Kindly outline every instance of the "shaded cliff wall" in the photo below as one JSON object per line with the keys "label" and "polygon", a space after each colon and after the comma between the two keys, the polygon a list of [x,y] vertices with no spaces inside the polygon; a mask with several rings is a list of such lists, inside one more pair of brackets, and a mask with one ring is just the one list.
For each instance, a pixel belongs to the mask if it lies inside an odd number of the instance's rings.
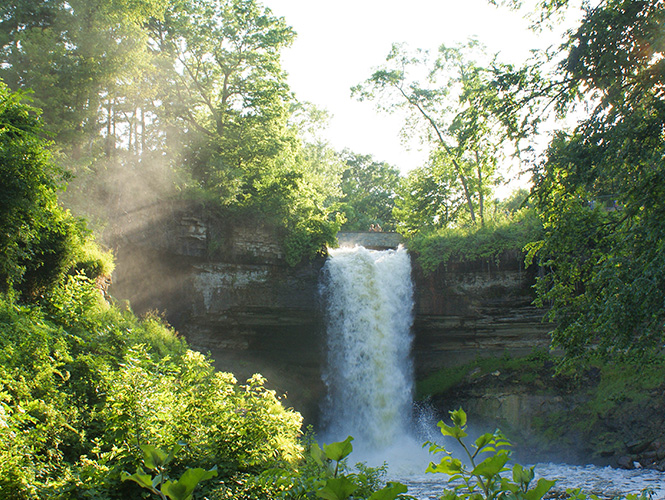
{"label": "shaded cliff wall", "polygon": [[[194,348],[211,354],[220,370],[232,371],[240,381],[257,372],[262,373],[277,392],[287,394],[286,404],[300,410],[309,422],[316,423],[318,416],[318,403],[325,391],[321,376],[325,342],[319,301],[318,282],[323,259],[290,268],[284,261],[276,231],[257,222],[234,224],[199,207],[182,203],[161,204],[134,211],[116,224],[119,229],[112,238],[117,262],[111,293],[118,300],[128,299],[136,313],[159,310]],[[530,352],[535,346],[547,344],[546,328],[540,322],[542,313],[531,306],[534,271],[524,270],[520,254],[506,255],[498,261],[451,265],[425,277],[413,258],[416,297],[415,338],[413,353],[417,376],[422,377],[442,367],[464,362],[477,356]]]}
{"label": "shaded cliff wall", "polygon": [[316,420],[319,396],[323,391],[320,370],[322,362],[322,338],[318,299],[318,277],[323,259],[292,268],[285,263],[275,230],[256,221],[234,224],[199,207],[183,203],[163,203],[133,212],[117,223],[118,230],[112,238],[117,264],[110,293],[117,300],[128,300],[137,314],[157,309],[187,339],[192,348],[211,354],[218,369],[233,372],[241,382],[258,372],[267,377],[270,387],[287,396],[284,404],[298,408],[311,422]]}
{"label": "shaded cliff wall", "polygon": [[479,356],[525,355],[537,348],[548,348],[550,339],[548,333],[552,327],[542,322],[545,311],[533,306],[534,294],[533,286],[538,270],[534,266],[525,270],[522,253],[516,252],[507,252],[498,259],[469,262],[451,262],[426,276],[416,262],[413,275],[416,293],[416,305],[414,355],[417,377],[423,377],[441,367],[461,364],[472,360]]}

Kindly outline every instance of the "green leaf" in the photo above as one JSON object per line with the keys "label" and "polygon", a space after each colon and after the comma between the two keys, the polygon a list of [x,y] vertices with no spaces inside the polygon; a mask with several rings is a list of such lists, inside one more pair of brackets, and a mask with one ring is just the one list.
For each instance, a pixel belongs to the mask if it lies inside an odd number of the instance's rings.
{"label": "green leaf", "polygon": [[343,476],[336,478],[327,479],[325,486],[316,492],[317,496],[326,500],[345,500],[359,487],[348,478]]}
{"label": "green leaf", "polygon": [[430,463],[425,472],[438,473],[442,473],[450,475],[457,474],[461,472],[463,468],[461,460],[447,456],[441,460],[439,464]]}
{"label": "green leaf", "polygon": [[460,427],[464,427],[467,422],[467,416],[463,409],[459,408],[458,410],[452,411],[450,413],[451,419],[455,426]]}
{"label": "green leaf", "polygon": [[194,490],[199,482],[217,476],[216,466],[212,469],[208,471],[201,468],[187,469],[177,482],[166,481],[162,486],[161,491],[172,500],[186,500],[190,499]]}
{"label": "green leaf", "polygon": [[399,495],[408,491],[408,489],[406,485],[396,482],[388,482],[386,486],[382,489],[374,492],[369,498],[369,500],[395,500]]}
{"label": "green leaf", "polygon": [[154,446],[150,445],[143,445],[140,447],[144,454],[144,463],[146,467],[152,470],[162,466],[166,463],[167,455],[164,451]]}
{"label": "green leaf", "polygon": [[124,471],[121,474],[122,481],[130,480],[136,482],[140,486],[144,488],[148,489],[152,491],[154,490],[152,483],[152,479],[151,475],[147,474],[142,474],[138,471],[134,474],[131,475]]}
{"label": "green leaf", "polygon": [[501,481],[501,491],[506,492],[517,493],[519,490],[519,486],[513,482],[506,478],[502,478]]}
{"label": "green leaf", "polygon": [[473,469],[471,473],[474,475],[481,476],[488,478],[492,478],[501,472],[509,458],[508,454],[499,454],[488,457],[484,460]]}
{"label": "green leaf", "polygon": [[312,457],[318,465],[322,465],[324,464],[324,460],[327,458],[325,454],[318,444],[319,443],[314,443],[311,448],[311,455]]}
{"label": "green leaf", "polygon": [[478,437],[475,441],[475,445],[479,450],[486,446],[494,441],[494,435],[490,433],[486,433]]}
{"label": "green leaf", "polygon": [[341,460],[345,458],[352,452],[353,448],[351,442],[355,438],[348,436],[344,441],[340,442],[335,442],[327,445],[325,444],[323,445],[323,449],[327,458],[333,461],[339,462]]}
{"label": "green leaf", "polygon": [[515,483],[521,484],[528,485],[533,479],[535,475],[534,470],[535,466],[530,468],[523,468],[520,464],[516,464],[513,468],[513,479]]}
{"label": "green leaf", "polygon": [[526,492],[526,500],[541,500],[546,493],[553,487],[556,482],[555,480],[549,480],[542,478],[538,480],[536,487]]}
{"label": "green leaf", "polygon": [[458,440],[463,438],[467,436],[467,434],[462,428],[458,427],[452,427],[445,424],[444,422],[440,421],[437,425],[440,427],[442,435],[446,436],[450,436]]}

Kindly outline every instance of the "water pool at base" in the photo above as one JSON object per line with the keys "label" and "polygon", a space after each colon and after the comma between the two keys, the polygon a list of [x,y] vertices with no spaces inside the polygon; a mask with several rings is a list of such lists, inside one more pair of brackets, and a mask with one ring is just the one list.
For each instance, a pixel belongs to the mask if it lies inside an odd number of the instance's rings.
{"label": "water pool at base", "polygon": [[[589,465],[585,466],[578,466],[563,464],[544,463],[537,464],[535,469],[537,477],[543,477],[558,480],[552,492],[562,492],[570,488],[579,488],[586,493],[593,493],[603,498],[611,498],[632,493],[638,493],[648,488],[653,490],[653,500],[660,500],[665,499],[665,473],[643,469],[627,470]],[[407,485],[409,489],[408,493],[419,500],[429,500],[438,499],[447,485],[447,477],[442,474],[427,474],[423,473],[404,476],[391,476],[391,478]]]}

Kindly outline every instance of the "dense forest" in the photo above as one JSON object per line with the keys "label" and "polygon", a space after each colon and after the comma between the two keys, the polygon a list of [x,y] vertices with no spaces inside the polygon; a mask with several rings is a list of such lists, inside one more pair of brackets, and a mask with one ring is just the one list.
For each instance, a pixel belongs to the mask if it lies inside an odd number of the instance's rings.
{"label": "dense forest", "polygon": [[[402,233],[424,270],[433,270],[448,259],[492,258],[507,249],[518,249],[545,270],[537,283],[538,305],[546,306],[553,325],[552,345],[561,351],[560,365],[569,371],[594,359],[661,363],[665,321],[665,4],[660,0],[604,0],[585,6],[581,22],[558,48],[535,55],[521,67],[503,63],[473,40],[429,54],[394,44],[382,66],[351,90],[356,98],[371,101],[382,111],[403,110],[410,116],[404,132],[417,135],[430,149],[428,162],[408,173],[361,153],[335,150],[321,138],[329,112],[293,96],[279,58],[297,35],[285,20],[255,0],[16,0],[0,5],[0,495],[1,499],[226,498],[352,498],[393,499],[405,493],[401,485],[383,483],[382,468],[343,469],[351,441],[319,448],[302,426],[302,416],[285,406],[260,375],[240,384],[231,374],[215,371],[209,358],[192,350],[156,313],[140,319],[104,294],[115,263],[107,245],[121,214],[166,200],[185,199],[239,221],[264,223],[278,228],[287,262],[294,267],[334,246],[338,230],[365,230],[372,224]],[[541,498],[548,488],[540,482],[527,492],[534,475],[517,468],[513,480],[483,489],[482,498]],[[533,188],[500,201],[493,196],[508,163],[516,158],[532,173]],[[573,7],[564,0],[541,0],[531,13],[535,29],[544,29]],[[533,146],[544,124],[558,124],[545,152],[536,155]],[[465,438],[466,415],[455,411],[452,427],[441,426],[451,437]],[[498,453],[475,476],[493,479],[506,462]],[[477,446],[503,448],[502,438],[489,436]],[[518,1],[504,0],[501,7],[519,9]],[[450,472],[443,461],[436,472]]]}

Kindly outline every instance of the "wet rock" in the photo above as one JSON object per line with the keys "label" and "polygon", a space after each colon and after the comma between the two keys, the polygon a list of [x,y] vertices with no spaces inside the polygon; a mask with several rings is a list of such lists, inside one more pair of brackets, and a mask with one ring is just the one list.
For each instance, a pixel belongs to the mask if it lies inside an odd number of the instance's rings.
{"label": "wet rock", "polygon": [[651,443],[651,440],[634,440],[626,443],[626,447],[629,453],[633,454],[637,454],[641,453],[647,449]]}
{"label": "wet rock", "polygon": [[631,470],[635,468],[634,463],[634,461],[632,457],[624,455],[625,456],[620,456],[617,460],[617,466],[622,469]]}

